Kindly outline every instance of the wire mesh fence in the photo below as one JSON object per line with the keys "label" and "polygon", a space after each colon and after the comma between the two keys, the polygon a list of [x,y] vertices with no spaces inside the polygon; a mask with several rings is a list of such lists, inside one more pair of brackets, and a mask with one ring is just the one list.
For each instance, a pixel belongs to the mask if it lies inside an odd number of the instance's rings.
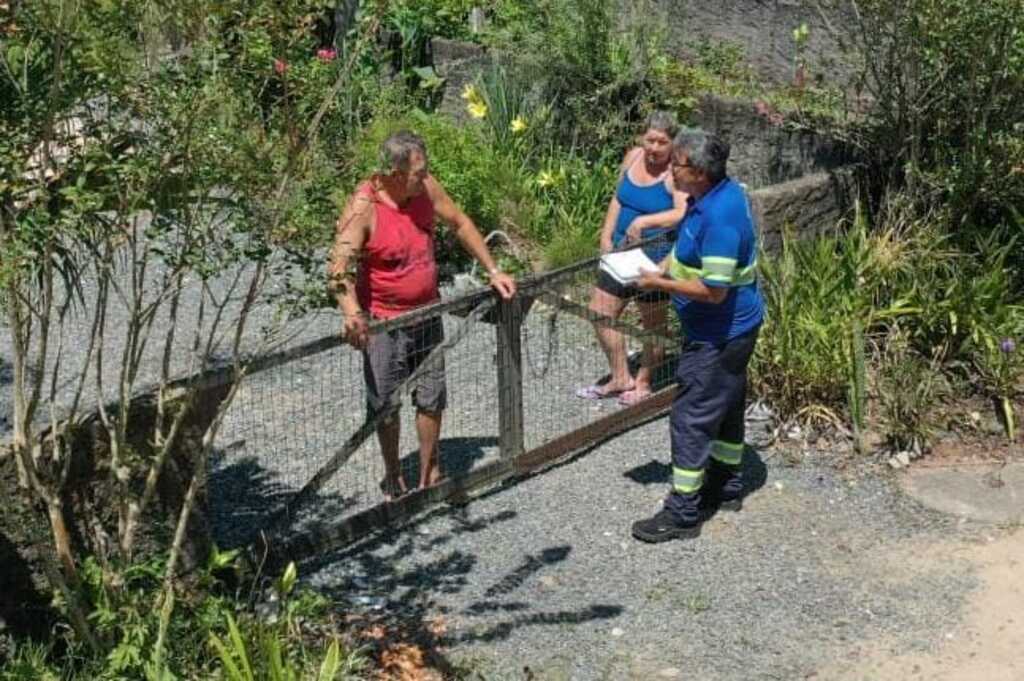
{"label": "wire mesh fence", "polygon": [[[594,311],[597,258],[554,272],[526,278],[514,302],[501,302],[483,289],[373,325],[371,336],[387,346],[412,343],[405,365],[374,359],[375,343],[364,353],[326,337],[267,361],[255,360],[225,417],[207,487],[215,531],[222,546],[248,544],[261,535],[278,548],[330,544],[348,541],[433,504],[552,461],[665,409],[678,333],[668,300],[628,301],[616,320]],[[445,482],[419,491],[421,458],[416,405],[432,412],[444,405],[437,455]],[[623,345],[633,383],[648,370],[650,384],[634,386],[642,389],[598,399],[588,389],[608,387],[612,372],[597,332],[602,329]],[[391,412],[375,403],[393,389],[401,403],[393,413],[398,425],[397,463],[405,487],[414,491],[391,501],[384,447],[377,431]],[[439,401],[435,361],[443,361],[444,397]],[[445,340],[422,330],[439,324]]]}

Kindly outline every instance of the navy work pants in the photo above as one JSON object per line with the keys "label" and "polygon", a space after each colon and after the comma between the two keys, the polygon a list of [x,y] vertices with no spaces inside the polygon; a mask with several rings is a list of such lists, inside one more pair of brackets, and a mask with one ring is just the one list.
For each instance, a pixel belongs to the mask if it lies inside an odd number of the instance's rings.
{"label": "navy work pants", "polygon": [[748,366],[759,332],[755,330],[719,345],[703,342],[685,342],[675,373],[680,389],[673,403],[670,418],[671,444],[673,464],[673,488],[664,505],[681,521],[691,523],[698,521],[702,489],[709,466],[722,477],[721,499],[736,498],[742,493],[741,465],[744,443],[744,421]]}

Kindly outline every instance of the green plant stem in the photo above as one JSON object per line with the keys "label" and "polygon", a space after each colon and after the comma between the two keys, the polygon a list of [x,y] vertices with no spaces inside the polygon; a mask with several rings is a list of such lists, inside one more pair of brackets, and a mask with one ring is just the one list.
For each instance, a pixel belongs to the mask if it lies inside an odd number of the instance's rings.
{"label": "green plant stem", "polygon": [[1013,442],[1016,438],[1014,414],[1012,404],[1009,397],[1002,397],[1000,402],[1006,433],[1009,441]]}

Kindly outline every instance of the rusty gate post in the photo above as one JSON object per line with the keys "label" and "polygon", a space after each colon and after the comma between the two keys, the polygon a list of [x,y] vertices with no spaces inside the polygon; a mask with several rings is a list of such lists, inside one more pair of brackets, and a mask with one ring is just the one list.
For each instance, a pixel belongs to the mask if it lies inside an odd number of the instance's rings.
{"label": "rusty gate post", "polygon": [[497,344],[496,362],[497,367],[499,421],[499,444],[501,457],[506,460],[510,460],[524,452],[523,390],[522,373],[521,338],[522,312],[521,300],[518,296],[510,301],[499,301],[497,308],[496,340]]}

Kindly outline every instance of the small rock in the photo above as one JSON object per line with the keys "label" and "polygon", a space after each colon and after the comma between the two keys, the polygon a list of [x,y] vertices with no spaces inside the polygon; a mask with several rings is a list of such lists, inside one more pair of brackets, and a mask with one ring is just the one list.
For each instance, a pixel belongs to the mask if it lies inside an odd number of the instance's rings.
{"label": "small rock", "polygon": [[891,468],[895,469],[899,469],[903,467],[903,465],[897,456],[893,456],[888,459],[888,464]]}
{"label": "small rock", "polygon": [[784,488],[784,484],[780,481],[776,481],[774,484],[774,488],[778,491],[782,491]]}
{"label": "small rock", "polygon": [[901,451],[896,454],[896,458],[902,466],[908,466],[911,461],[911,456],[910,452],[906,451]]}
{"label": "small rock", "polygon": [[620,628],[617,627],[612,629],[611,634],[614,637],[620,637],[624,635],[624,630]]}
{"label": "small rock", "polygon": [[609,537],[613,536],[613,533],[609,531],[604,531],[602,536]]}
{"label": "small rock", "polygon": [[382,610],[386,604],[386,599],[382,597],[368,596],[356,596],[352,601],[358,605],[361,605],[372,610]]}
{"label": "small rock", "polygon": [[661,678],[672,679],[681,677],[681,670],[677,668],[673,667],[669,667],[663,669],[658,672],[657,676]]}
{"label": "small rock", "polygon": [[539,578],[540,585],[546,588],[555,588],[557,585],[557,579],[552,576],[546,575]]}

